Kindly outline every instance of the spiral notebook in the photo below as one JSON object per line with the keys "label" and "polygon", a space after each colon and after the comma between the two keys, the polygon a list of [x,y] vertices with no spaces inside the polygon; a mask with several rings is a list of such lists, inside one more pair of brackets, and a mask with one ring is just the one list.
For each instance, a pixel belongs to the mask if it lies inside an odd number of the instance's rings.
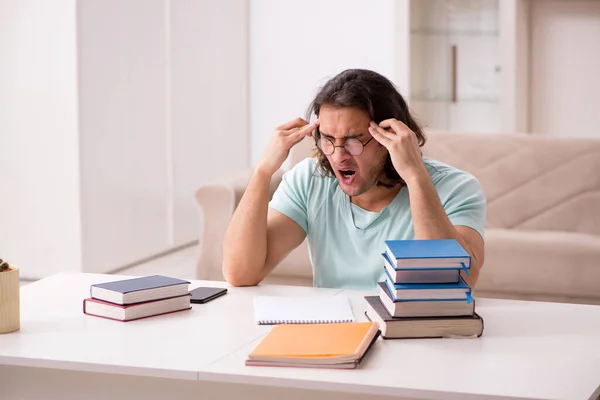
{"label": "spiral notebook", "polygon": [[256,296],[254,299],[254,311],[257,324],[263,325],[284,324],[338,323],[341,322],[353,322],[355,321],[352,309],[348,298],[344,296],[305,296],[287,297],[265,296]]}

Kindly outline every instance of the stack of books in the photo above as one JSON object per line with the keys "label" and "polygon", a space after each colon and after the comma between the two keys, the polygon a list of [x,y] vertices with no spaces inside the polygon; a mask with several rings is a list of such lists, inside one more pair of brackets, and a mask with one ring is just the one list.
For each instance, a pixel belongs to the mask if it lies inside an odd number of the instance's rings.
{"label": "stack of books", "polygon": [[153,316],[191,309],[189,286],[190,282],[184,280],[158,275],[94,284],[90,288],[90,297],[83,300],[83,312],[89,315],[121,321],[130,321]]}
{"label": "stack of books", "polygon": [[370,320],[379,322],[383,338],[389,338],[480,337],[483,332],[483,320],[475,311],[475,304],[470,287],[461,275],[461,271],[468,275],[471,264],[471,257],[456,240],[389,240],[385,242],[386,250],[382,255],[384,260],[385,278],[379,285],[379,296],[365,296],[368,305],[366,315]]}

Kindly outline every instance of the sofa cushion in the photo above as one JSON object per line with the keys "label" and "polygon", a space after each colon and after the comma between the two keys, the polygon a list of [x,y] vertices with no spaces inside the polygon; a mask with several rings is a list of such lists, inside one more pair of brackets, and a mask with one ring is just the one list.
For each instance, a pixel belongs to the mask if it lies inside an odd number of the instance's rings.
{"label": "sofa cushion", "polygon": [[525,299],[533,298],[542,299],[546,297],[557,301],[558,297],[565,301],[577,301],[581,299],[595,299],[594,302],[600,303],[600,236],[575,233],[551,231],[544,232],[519,230],[489,229],[486,232],[485,259],[475,291],[474,295],[500,297],[504,294],[510,294],[512,298],[519,297]]}

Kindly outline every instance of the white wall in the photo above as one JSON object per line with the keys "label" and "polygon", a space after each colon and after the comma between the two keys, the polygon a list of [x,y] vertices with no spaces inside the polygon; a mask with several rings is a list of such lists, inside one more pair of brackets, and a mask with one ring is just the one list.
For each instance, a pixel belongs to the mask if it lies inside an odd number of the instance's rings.
{"label": "white wall", "polygon": [[562,136],[600,136],[600,0],[532,0],[531,7],[531,130],[535,133]]}
{"label": "white wall", "polygon": [[61,271],[107,272],[198,239],[201,220],[193,196],[199,185],[249,166],[248,114],[247,7],[246,0],[127,0],[77,0],[67,1],[1,0],[0,11],[0,256],[22,267],[24,277],[39,278]]}
{"label": "white wall", "polygon": [[326,1],[312,0],[300,1],[250,0],[250,95],[252,165],[257,162],[276,126],[299,116],[304,117],[305,111],[317,90],[327,79],[348,68],[365,68],[374,70],[395,81],[395,70],[396,53],[394,36],[396,27],[395,5],[393,0],[330,0]]}
{"label": "white wall", "polygon": [[21,276],[31,276],[33,269],[54,273],[81,264],[80,244],[78,144],[77,133],[75,0],[1,0],[0,8],[0,256],[22,268]]}

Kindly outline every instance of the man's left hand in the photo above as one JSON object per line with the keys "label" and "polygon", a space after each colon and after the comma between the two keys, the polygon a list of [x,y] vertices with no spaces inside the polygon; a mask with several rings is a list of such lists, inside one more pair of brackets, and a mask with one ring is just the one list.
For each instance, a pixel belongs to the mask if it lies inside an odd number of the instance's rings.
{"label": "man's left hand", "polygon": [[411,181],[419,178],[423,173],[427,174],[422,157],[416,134],[403,123],[395,119],[388,119],[383,121],[378,125],[373,121],[370,122],[369,131],[376,140],[388,149],[394,167],[403,180],[409,185]]}

